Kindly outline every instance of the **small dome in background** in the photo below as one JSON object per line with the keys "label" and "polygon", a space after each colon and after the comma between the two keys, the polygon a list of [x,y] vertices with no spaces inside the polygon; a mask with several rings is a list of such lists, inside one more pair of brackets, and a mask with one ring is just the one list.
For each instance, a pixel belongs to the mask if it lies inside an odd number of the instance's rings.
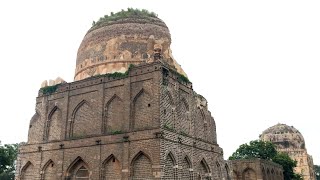
{"label": "small dome in background", "polygon": [[290,148],[295,149],[305,149],[305,143],[304,139],[302,135],[297,129],[292,126],[289,126],[285,124],[282,124],[278,123],[278,124],[271,127],[267,129],[261,134],[260,139],[264,141],[270,141],[274,143],[277,147],[279,149],[286,149]]}

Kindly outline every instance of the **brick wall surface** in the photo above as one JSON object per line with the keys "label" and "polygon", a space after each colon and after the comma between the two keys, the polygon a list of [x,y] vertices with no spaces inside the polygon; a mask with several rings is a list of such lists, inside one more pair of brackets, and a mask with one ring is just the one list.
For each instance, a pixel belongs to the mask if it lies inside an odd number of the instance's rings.
{"label": "brick wall surface", "polygon": [[[168,67],[159,62],[135,66],[126,78],[94,77],[75,82],[60,85],[55,93],[48,95],[39,94],[36,105],[36,113],[30,123],[28,143],[20,147],[17,165],[16,179],[74,179],[78,176],[84,179],[184,179],[195,179],[199,177],[206,179],[216,179],[227,178],[229,171],[223,168],[226,164],[223,158],[222,150],[217,144],[214,120],[205,105],[198,105],[199,97],[192,89],[192,85],[177,80],[177,75]],[[218,162],[221,167],[216,167]]]}

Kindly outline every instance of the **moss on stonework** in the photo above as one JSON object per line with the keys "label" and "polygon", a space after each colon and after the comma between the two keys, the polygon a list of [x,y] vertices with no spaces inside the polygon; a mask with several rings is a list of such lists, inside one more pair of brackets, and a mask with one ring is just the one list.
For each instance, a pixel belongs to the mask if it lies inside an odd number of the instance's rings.
{"label": "moss on stonework", "polygon": [[176,132],[175,131],[175,129],[169,125],[168,124],[164,124],[163,128],[164,126],[164,130],[165,129],[172,131]]}
{"label": "moss on stonework", "polygon": [[183,75],[178,73],[178,81],[186,82],[187,83],[192,83],[190,81],[187,77]]}
{"label": "moss on stonework", "polygon": [[114,13],[112,12],[111,11],[110,15],[105,15],[98,20],[97,22],[93,21],[92,26],[89,31],[91,31],[100,27],[101,27],[109,22],[116,21],[120,19],[127,18],[141,18],[145,19],[152,18],[157,18],[158,15],[157,14],[153,12],[149,12],[148,10],[144,9],[141,10],[139,9],[128,8],[127,10],[123,10],[123,9],[119,12]]}
{"label": "moss on stonework", "polygon": [[115,131],[111,131],[112,136],[113,135],[120,134],[124,133],[120,130],[113,130]]}
{"label": "moss on stonework", "polygon": [[51,86],[47,86],[40,89],[41,92],[46,95],[49,95],[55,92],[56,92],[57,89],[59,84],[56,85]]}
{"label": "moss on stonework", "polygon": [[192,83],[191,82],[187,77],[182,74],[178,73],[177,71],[171,70],[171,72],[177,76],[177,80],[180,82],[188,83]]}
{"label": "moss on stonework", "polygon": [[188,136],[188,134],[183,131],[180,131],[180,134],[184,136]]}
{"label": "moss on stonework", "polygon": [[124,78],[129,76],[129,73],[134,66],[133,64],[130,64],[127,71],[123,73],[120,72],[108,73],[100,75],[96,75],[92,77],[100,77],[98,78],[103,77],[119,78]]}

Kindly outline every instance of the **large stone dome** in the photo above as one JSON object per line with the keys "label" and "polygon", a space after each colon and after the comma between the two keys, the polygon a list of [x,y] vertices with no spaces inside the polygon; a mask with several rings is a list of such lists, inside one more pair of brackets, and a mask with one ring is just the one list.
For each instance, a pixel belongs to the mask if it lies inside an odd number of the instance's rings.
{"label": "large stone dome", "polygon": [[77,57],[75,75],[75,80],[80,80],[94,75],[118,72],[125,72],[128,68],[130,64],[136,64],[152,62],[155,58],[153,57],[155,50],[160,50],[163,58],[166,62],[175,67],[180,74],[186,75],[177,62],[173,59],[170,48],[171,38],[169,30],[165,23],[162,20],[155,16],[136,14],[142,12],[148,12],[144,10],[140,11],[138,10],[128,9],[128,11],[124,11],[101,18],[97,23],[94,23],[90,30],[86,34],[78,50]]}
{"label": "large stone dome", "polygon": [[279,123],[267,129],[261,134],[260,139],[266,141],[270,141],[274,143],[277,147],[279,149],[305,149],[305,143],[304,139],[302,135],[297,129],[292,126],[289,126],[285,124],[281,124]]}

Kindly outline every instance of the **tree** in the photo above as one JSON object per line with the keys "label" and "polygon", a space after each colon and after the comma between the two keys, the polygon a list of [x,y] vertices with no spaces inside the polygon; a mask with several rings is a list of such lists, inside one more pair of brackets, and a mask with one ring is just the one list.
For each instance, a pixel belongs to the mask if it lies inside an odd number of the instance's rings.
{"label": "tree", "polygon": [[283,172],[285,180],[292,180],[290,179],[297,180],[302,180],[302,176],[299,174],[294,173],[294,167],[296,167],[297,163],[297,162],[291,159],[288,155],[289,154],[283,153],[279,153],[274,157],[273,156],[272,161],[278,164],[282,165],[284,172]]}
{"label": "tree", "polygon": [[277,153],[277,152],[273,143],[269,142],[254,140],[256,141],[252,141],[248,144],[242,144],[229,158],[229,160],[242,159],[246,159],[257,158],[271,160]]}
{"label": "tree", "polygon": [[282,153],[278,153],[276,150],[275,146],[272,142],[255,140],[256,141],[252,141],[248,144],[242,144],[229,158],[229,160],[242,159],[247,159],[258,158],[272,161],[279,164],[283,167],[284,173],[283,171],[284,179],[287,180],[302,180],[302,176],[298,174],[294,173],[294,167],[296,167],[297,162],[291,159],[288,155],[289,154]]}
{"label": "tree", "polygon": [[12,180],[14,179],[15,165],[15,161],[17,156],[18,144],[5,144],[3,147],[0,143],[0,179],[3,180]]}
{"label": "tree", "polygon": [[318,165],[314,165],[314,169],[316,177],[317,180],[320,180],[320,166]]}

